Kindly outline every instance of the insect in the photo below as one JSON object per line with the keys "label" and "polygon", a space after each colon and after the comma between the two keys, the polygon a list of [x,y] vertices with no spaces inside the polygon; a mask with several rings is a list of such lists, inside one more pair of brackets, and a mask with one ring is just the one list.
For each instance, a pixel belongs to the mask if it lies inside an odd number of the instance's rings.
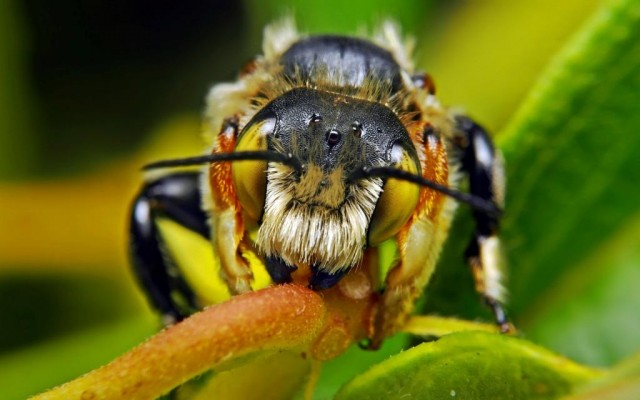
{"label": "insect", "polygon": [[[322,292],[338,291],[343,297],[372,299],[371,322],[366,332],[372,348],[401,328],[433,271],[458,201],[471,205],[476,227],[465,253],[479,293],[492,309],[497,323],[505,332],[510,326],[502,306],[505,294],[501,282],[499,222],[504,196],[503,169],[500,156],[483,128],[467,117],[443,107],[437,100],[431,76],[416,71],[410,60],[410,46],[404,44],[394,25],[386,22],[372,38],[300,35],[289,21],[267,27],[262,54],[245,66],[236,82],[215,85],[208,96],[206,133],[211,144],[204,156],[161,161],[146,166],[154,170],[205,164],[201,171],[181,170],[147,181],[133,203],[130,228],[131,252],[135,271],[152,304],[170,325],[209,303],[216,302],[214,290],[233,296],[271,284],[297,283]],[[200,267],[200,275],[217,282],[204,289],[177,250],[165,227],[169,223],[208,241],[212,264]],[[378,247],[387,240],[397,245],[397,260],[386,274],[378,266]],[[468,179],[469,194],[457,190],[461,180]]]}

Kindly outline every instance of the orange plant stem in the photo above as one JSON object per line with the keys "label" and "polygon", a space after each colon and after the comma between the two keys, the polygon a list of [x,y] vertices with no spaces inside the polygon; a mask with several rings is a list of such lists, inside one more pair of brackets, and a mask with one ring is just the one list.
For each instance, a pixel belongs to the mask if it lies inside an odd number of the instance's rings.
{"label": "orange plant stem", "polygon": [[68,383],[32,398],[32,400],[69,400],[78,399],[87,400],[110,399],[154,399],[191,378],[223,362],[255,351],[274,349],[306,349],[319,333],[326,320],[326,308],[320,296],[308,289],[293,285],[280,285],[236,297],[225,303],[212,307],[192,316],[180,323],[160,332],[142,344],[108,364]]}

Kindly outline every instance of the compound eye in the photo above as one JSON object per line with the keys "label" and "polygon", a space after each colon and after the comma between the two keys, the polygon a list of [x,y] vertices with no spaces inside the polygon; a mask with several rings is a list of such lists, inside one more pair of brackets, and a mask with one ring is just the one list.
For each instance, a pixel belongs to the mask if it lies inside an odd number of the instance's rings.
{"label": "compound eye", "polygon": [[[249,217],[256,221],[261,217],[264,207],[266,191],[266,181],[267,161],[237,161],[232,164],[232,177],[236,190],[238,198],[244,210]],[[272,134],[275,129],[276,121],[274,117],[270,117],[259,121],[251,123],[244,128],[240,135],[236,144],[235,151],[252,151],[267,150],[268,143],[267,136]]]}
{"label": "compound eye", "polygon": [[[382,194],[381,194],[371,219],[368,237],[369,245],[375,246],[392,237],[402,228],[414,211],[418,202],[421,188],[417,185],[409,182],[388,178],[384,185]],[[406,171],[410,173],[420,175],[420,167],[417,160],[405,149],[401,145],[397,144],[392,147],[391,153],[392,167]]]}

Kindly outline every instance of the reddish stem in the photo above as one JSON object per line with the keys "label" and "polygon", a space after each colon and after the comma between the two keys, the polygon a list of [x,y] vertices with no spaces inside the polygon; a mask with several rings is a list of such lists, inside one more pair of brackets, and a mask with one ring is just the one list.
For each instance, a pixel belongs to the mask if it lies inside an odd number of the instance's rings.
{"label": "reddish stem", "polygon": [[327,322],[325,304],[319,295],[304,287],[293,285],[281,285],[235,297],[229,301],[212,307],[192,316],[180,323],[162,331],[132,350],[108,364],[68,383],[31,399],[80,399],[84,400],[111,399],[154,399],[193,377],[227,360],[260,350],[281,349],[306,350],[318,336]]}

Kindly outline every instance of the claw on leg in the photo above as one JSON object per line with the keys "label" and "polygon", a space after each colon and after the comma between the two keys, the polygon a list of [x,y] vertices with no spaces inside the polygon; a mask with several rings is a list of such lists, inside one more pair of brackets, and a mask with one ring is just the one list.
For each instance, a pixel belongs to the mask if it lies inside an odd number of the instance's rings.
{"label": "claw on leg", "polygon": [[514,334],[516,330],[515,326],[510,322],[501,302],[491,297],[485,296],[485,302],[490,309],[491,309],[495,319],[496,324],[498,327],[501,333],[508,334]]}

